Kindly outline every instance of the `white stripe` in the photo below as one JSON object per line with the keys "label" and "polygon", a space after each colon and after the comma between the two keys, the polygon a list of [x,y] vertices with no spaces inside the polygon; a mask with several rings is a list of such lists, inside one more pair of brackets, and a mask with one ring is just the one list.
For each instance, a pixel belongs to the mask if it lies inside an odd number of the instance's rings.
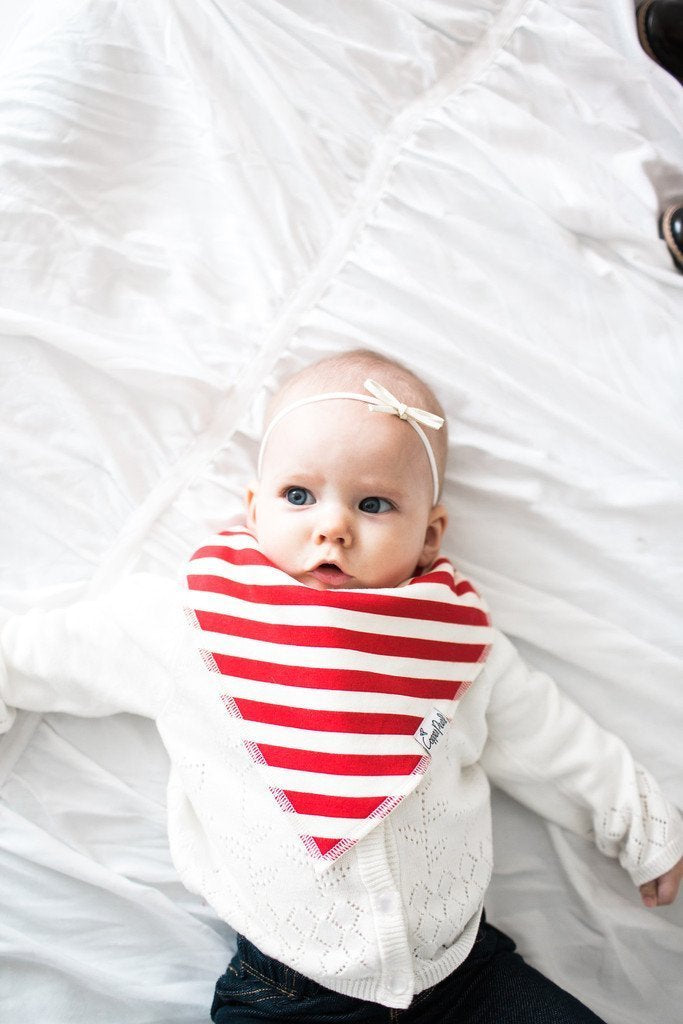
{"label": "white stripe", "polygon": [[247,549],[258,550],[258,544],[254,537],[246,533],[229,533],[228,535],[214,534],[200,547],[219,547],[228,550],[243,550]]}
{"label": "white stripe", "polygon": [[303,836],[307,835],[323,838],[350,838],[357,840],[363,834],[371,829],[376,822],[375,819],[369,818],[360,819],[352,818],[341,818],[298,814],[294,813],[285,817],[291,818],[292,824],[298,834]]}
{"label": "white stripe", "polygon": [[297,585],[295,581],[291,580],[280,570],[270,565],[239,565],[223,561],[216,557],[203,557],[190,561],[187,576],[200,575],[211,576],[239,583],[258,586],[270,586]]}
{"label": "white stripe", "polygon": [[301,647],[293,645],[279,644],[230,636],[202,630],[196,632],[195,639],[197,646],[214,654],[221,654],[278,665],[332,669],[346,669],[366,671],[417,679],[458,680],[472,681],[481,669],[480,662],[454,662],[395,657],[336,648]]}
{"label": "white stripe", "polygon": [[233,718],[237,732],[245,742],[250,741],[312,751],[331,753],[406,755],[422,754],[424,750],[412,735],[404,736],[371,734],[337,733],[294,728]]}
{"label": "white stripe", "polygon": [[269,624],[336,627],[367,633],[437,641],[480,644],[490,643],[491,627],[463,625],[397,616],[389,616],[323,606],[282,605],[278,606],[250,602],[237,598],[212,592],[192,591],[187,602],[197,610],[232,616]]}
{"label": "white stripe", "polygon": [[[412,777],[407,775],[395,776],[350,776],[326,774],[283,768],[272,768],[262,764],[261,769],[267,785],[284,790],[347,797],[365,797],[402,794],[406,788],[406,780]],[[419,754],[417,746],[415,751]]]}
{"label": "white stripe", "polygon": [[[469,590],[460,595],[454,594],[449,585],[444,583],[430,581],[423,584],[412,584],[400,592],[403,597],[409,592],[411,597],[422,600],[431,600],[447,605],[466,606],[476,608],[488,614],[488,607],[481,597],[474,591]],[[463,578],[456,578],[455,583],[468,582]],[[416,591],[415,595],[411,591]]]}
{"label": "white stripe", "polygon": [[415,715],[422,719],[435,707],[450,718],[452,714],[452,701],[380,693],[318,689],[276,684],[225,675],[220,675],[220,683],[234,697],[250,699],[278,706],[304,708],[313,710]]}

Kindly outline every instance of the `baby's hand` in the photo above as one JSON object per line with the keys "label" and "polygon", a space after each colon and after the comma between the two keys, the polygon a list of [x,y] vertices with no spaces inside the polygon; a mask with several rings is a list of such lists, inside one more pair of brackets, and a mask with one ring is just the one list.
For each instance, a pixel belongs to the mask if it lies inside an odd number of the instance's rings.
{"label": "baby's hand", "polygon": [[653,907],[671,904],[676,900],[680,884],[683,877],[683,857],[675,866],[661,876],[643,884],[639,887],[642,901],[646,907]]}

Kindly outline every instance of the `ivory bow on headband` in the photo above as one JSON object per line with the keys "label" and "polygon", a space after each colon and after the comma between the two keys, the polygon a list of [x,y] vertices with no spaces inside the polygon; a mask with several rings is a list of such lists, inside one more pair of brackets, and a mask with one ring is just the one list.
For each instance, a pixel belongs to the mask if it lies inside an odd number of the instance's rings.
{"label": "ivory bow on headband", "polygon": [[[364,381],[364,387],[382,404],[368,403],[370,411],[377,412],[383,412],[397,415],[400,419],[417,422],[433,429],[441,429],[445,420],[440,416],[418,408],[409,406],[399,401],[386,387],[369,378]],[[363,400],[368,401],[366,396]]]}
{"label": "ivory bow on headband", "polygon": [[371,395],[347,392],[322,393],[300,399],[286,406],[275,415],[264,432],[258,456],[258,474],[260,478],[265,449],[270,434],[283,418],[296,409],[311,404],[328,400],[345,399],[365,402],[371,412],[381,412],[397,416],[408,423],[416,432],[422,441],[429,461],[433,482],[433,504],[437,503],[439,495],[439,482],[438,471],[431,444],[420,424],[432,429],[441,429],[445,420],[439,415],[401,403],[387,388],[369,378],[364,381],[364,386]]}

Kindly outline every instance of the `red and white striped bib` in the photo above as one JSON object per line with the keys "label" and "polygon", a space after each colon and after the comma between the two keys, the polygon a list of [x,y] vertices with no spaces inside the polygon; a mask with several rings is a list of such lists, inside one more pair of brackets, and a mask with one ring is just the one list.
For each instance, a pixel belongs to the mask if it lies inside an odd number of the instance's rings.
{"label": "red and white striped bib", "polygon": [[427,573],[395,588],[320,591],[304,586],[273,565],[259,550],[255,538],[241,527],[214,536],[191,558],[187,578],[191,594],[190,609],[198,625],[197,644],[209,669],[220,674],[221,696],[228,713],[236,719],[244,745],[281,810],[285,813],[320,869],[328,865],[358,841],[414,789],[427,769],[461,695],[479,674],[492,636],[486,607],[470,583],[445,559],[438,559]]}

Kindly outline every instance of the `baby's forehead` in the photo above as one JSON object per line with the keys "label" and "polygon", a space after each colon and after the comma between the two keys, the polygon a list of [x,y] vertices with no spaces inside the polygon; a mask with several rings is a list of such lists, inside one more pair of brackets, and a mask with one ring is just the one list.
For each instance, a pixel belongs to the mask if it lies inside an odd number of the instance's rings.
{"label": "baby's forehead", "polygon": [[267,443],[263,463],[271,477],[278,478],[298,474],[307,479],[335,475],[340,478],[351,478],[368,486],[374,481],[381,482],[384,487],[410,488],[416,484],[430,484],[429,465],[422,451],[422,443],[412,427],[396,416],[376,411],[374,406],[358,401],[331,399],[303,405],[290,411],[277,424]]}
{"label": "baby's forehead", "polygon": [[274,436],[286,437],[288,446],[293,449],[300,447],[307,450],[316,445],[322,434],[331,443],[338,435],[347,443],[353,441],[354,448],[372,448],[381,443],[404,437],[403,428],[408,424],[402,424],[395,416],[376,413],[372,403],[363,401],[364,395],[356,395],[353,401],[341,394],[310,395],[302,392],[298,397],[284,403],[275,410],[271,421],[278,419]]}

